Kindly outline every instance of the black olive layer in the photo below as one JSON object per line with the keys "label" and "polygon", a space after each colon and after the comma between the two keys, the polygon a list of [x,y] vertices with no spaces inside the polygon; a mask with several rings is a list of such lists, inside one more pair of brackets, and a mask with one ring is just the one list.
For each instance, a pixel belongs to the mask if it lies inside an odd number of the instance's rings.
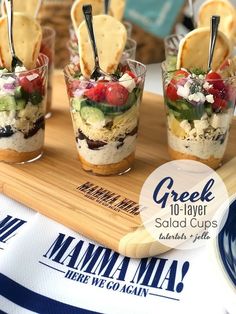
{"label": "black olive layer", "polygon": [[[97,150],[102,147],[106,145],[107,145],[107,143],[102,141],[95,141],[90,139],[80,130],[78,130],[78,135],[76,138],[77,143],[79,139],[80,140],[86,140],[87,144],[89,149],[93,150]],[[121,146],[123,146],[125,138],[129,136],[134,136],[138,131],[138,126],[137,126],[130,132],[125,134],[125,136],[123,137],[118,138],[117,140],[120,144],[117,147],[118,150]]]}
{"label": "black olive layer", "polygon": [[[24,133],[24,138],[27,139],[33,136],[41,129],[45,130],[45,120],[44,116],[42,116],[33,124],[33,128],[27,133]],[[7,138],[12,136],[15,132],[12,128],[11,125],[8,125],[3,128],[0,128],[0,138]]]}

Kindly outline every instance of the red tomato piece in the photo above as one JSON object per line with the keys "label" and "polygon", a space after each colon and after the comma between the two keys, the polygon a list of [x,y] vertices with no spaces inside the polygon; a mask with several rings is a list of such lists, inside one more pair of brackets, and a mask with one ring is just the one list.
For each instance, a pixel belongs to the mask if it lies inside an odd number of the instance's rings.
{"label": "red tomato piece", "polygon": [[177,93],[176,81],[172,79],[168,85],[167,86],[166,91],[166,95],[171,101],[175,101],[180,98],[178,94]]}
{"label": "red tomato piece", "polygon": [[106,84],[100,83],[97,84],[97,85],[92,88],[91,88],[84,93],[85,96],[92,100],[96,102],[101,102],[105,100],[106,95],[106,91],[107,87]]}
{"label": "red tomato piece", "polygon": [[219,74],[215,72],[211,72],[206,75],[206,80],[207,80],[209,84],[213,85],[213,87],[219,90],[224,89],[225,87],[225,85],[220,75],[221,74]]}
{"label": "red tomato piece", "polygon": [[[44,91],[43,80],[37,72],[38,71],[31,71],[31,73],[26,75],[27,74],[23,73],[19,75],[19,84],[23,89],[26,92],[30,94],[34,92],[38,92],[42,94],[44,94]],[[37,77],[33,78],[34,74],[36,76],[37,74]]]}
{"label": "red tomato piece", "polygon": [[214,101],[213,105],[212,103],[213,109],[217,110],[218,109],[222,109],[220,110],[227,108],[227,101],[223,99],[219,98],[216,98]]}
{"label": "red tomato piece", "polygon": [[115,106],[121,106],[125,105],[127,101],[129,96],[129,92],[128,91],[125,87],[118,83],[110,83],[107,85],[106,94],[106,99],[109,104]]}

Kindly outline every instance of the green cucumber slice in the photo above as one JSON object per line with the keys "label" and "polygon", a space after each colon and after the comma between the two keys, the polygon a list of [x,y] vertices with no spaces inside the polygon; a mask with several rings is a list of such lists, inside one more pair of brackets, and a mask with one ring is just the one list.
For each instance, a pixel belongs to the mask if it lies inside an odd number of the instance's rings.
{"label": "green cucumber slice", "polygon": [[166,104],[173,112],[178,113],[174,115],[179,119],[188,120],[190,121],[195,120],[199,120],[203,115],[205,111],[205,107],[203,103],[203,105],[197,105],[195,106],[188,102],[183,100],[178,100],[174,102],[166,99]]}
{"label": "green cucumber slice", "polygon": [[7,95],[5,96],[1,96],[0,99],[0,111],[6,111],[15,110],[16,106],[16,102],[14,97],[12,96]]}
{"label": "green cucumber slice", "polygon": [[81,116],[84,120],[90,124],[95,124],[104,121],[105,119],[103,112],[97,108],[93,107],[85,106],[86,107],[82,107],[80,111]]}
{"label": "green cucumber slice", "polygon": [[[133,105],[137,103],[137,99],[139,98],[141,93],[141,89],[139,88],[135,88],[129,95],[128,99],[125,105],[123,106],[114,106],[107,103],[101,102],[96,102],[89,99],[86,99],[80,100],[80,109],[82,109],[84,107],[91,107],[96,108],[102,111],[104,115],[119,115],[130,109]],[[76,110],[78,109],[74,107],[74,104],[72,104],[73,108]]]}

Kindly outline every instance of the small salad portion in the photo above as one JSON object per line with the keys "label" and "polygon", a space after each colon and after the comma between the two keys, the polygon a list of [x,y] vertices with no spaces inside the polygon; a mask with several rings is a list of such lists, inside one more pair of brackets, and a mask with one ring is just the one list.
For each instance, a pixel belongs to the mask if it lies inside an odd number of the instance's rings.
{"label": "small salad portion", "polygon": [[25,68],[20,69],[18,68],[14,74],[5,69],[0,69],[0,160],[11,162],[20,162],[31,159],[38,155],[42,148],[44,139],[44,132],[45,124],[44,119],[45,101],[45,93],[46,83],[42,76],[42,74],[39,70],[26,71]]}
{"label": "small salad portion", "polygon": [[229,66],[229,62],[218,72],[213,71],[206,73],[200,69],[195,69],[190,71],[184,68],[170,72],[167,72],[164,85],[165,103],[167,108],[168,124],[168,142],[170,154],[173,159],[194,159],[202,162],[216,169],[221,162],[226,148],[230,124],[233,114],[236,98],[236,82],[234,77],[224,77]]}
{"label": "small salad portion", "polygon": [[[139,116],[139,105],[141,101],[145,78],[146,68],[143,64],[129,59],[125,61],[122,58],[127,39],[127,32],[123,24],[110,15],[95,15],[93,18],[93,25],[98,55],[96,61],[94,55],[97,55],[93,51],[87,25],[85,21],[81,22],[77,30],[77,34],[79,45],[79,63],[68,65],[65,69],[65,76],[70,104],[72,118],[75,134],[78,156],[81,162],[83,169],[101,175],[109,175],[120,174],[128,171],[134,162],[135,150],[137,136]],[[97,60],[99,61],[100,70],[98,75],[93,76]],[[88,15],[92,14],[92,7],[88,5],[84,7],[84,12],[87,11]]]}
{"label": "small salad portion", "polygon": [[42,29],[38,22],[31,16],[23,13],[13,13],[13,21],[14,45],[17,57],[21,62],[18,61],[18,66],[12,67],[12,57],[9,51],[10,44],[6,39],[8,36],[8,25],[7,16],[3,15],[0,19],[0,48],[1,52],[0,59],[0,64],[2,68],[0,70],[0,161],[12,163],[20,163],[34,160],[42,155],[44,140],[44,129],[45,125],[44,121],[46,93],[48,58],[39,54],[42,37]]}
{"label": "small salad portion", "polygon": [[[73,79],[67,81],[68,94],[70,98],[71,112],[75,133],[78,152],[84,169],[93,171],[100,174],[108,174],[122,172],[127,166],[133,162],[138,128],[139,112],[139,107],[143,90],[144,79],[138,76],[127,66],[120,65],[114,76],[102,76],[97,81],[85,78],[81,73],[77,72]],[[136,62],[130,61],[133,66]]]}

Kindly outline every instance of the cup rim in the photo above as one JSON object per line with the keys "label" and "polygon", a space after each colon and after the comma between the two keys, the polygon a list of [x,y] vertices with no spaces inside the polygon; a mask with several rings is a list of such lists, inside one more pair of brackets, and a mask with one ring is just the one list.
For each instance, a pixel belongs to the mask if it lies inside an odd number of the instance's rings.
{"label": "cup rim", "polygon": [[124,48],[124,52],[128,52],[132,50],[136,50],[137,46],[137,41],[130,37],[128,37],[126,43],[126,44],[130,43],[132,45],[131,47],[126,49],[127,48]]}
{"label": "cup rim", "polygon": [[[185,70],[189,71],[188,69],[181,67],[183,68],[173,70],[169,70],[169,71],[164,67],[167,63],[167,60],[165,60],[161,62],[161,68],[163,73],[174,73],[175,71],[182,70],[182,69]],[[236,79],[236,75],[232,75],[234,76],[230,76],[225,78],[211,79],[207,79],[208,82],[226,81],[233,80],[231,79]],[[193,77],[192,79],[194,80],[195,78]],[[216,71],[211,71],[214,72]],[[205,75],[208,73],[204,74]]]}
{"label": "cup rim", "polygon": [[33,69],[21,71],[9,72],[2,74],[5,76],[12,76],[18,74],[29,74],[35,71],[36,70],[40,70],[46,67],[48,67],[49,62],[49,58],[45,55],[46,54],[40,53],[37,59],[37,62],[42,60],[43,64],[38,66]]}
{"label": "cup rim", "polygon": [[184,38],[185,35],[183,34],[170,34],[164,37],[164,42],[165,44],[168,40],[168,39],[172,38],[176,38],[180,39],[180,40]]}
{"label": "cup rim", "polygon": [[[130,62],[135,63],[137,65],[141,66],[143,69],[143,71],[138,75],[135,77],[138,78],[145,77],[147,70],[147,66],[144,64],[136,60],[131,59],[127,59],[127,63]],[[69,79],[77,79],[72,76],[73,75],[68,75],[68,72],[65,71],[69,68],[70,65],[75,66],[77,66],[72,63],[70,63],[66,65],[63,69],[64,76]],[[121,80],[118,81],[121,82],[130,81],[134,79],[132,78],[129,79]]]}

